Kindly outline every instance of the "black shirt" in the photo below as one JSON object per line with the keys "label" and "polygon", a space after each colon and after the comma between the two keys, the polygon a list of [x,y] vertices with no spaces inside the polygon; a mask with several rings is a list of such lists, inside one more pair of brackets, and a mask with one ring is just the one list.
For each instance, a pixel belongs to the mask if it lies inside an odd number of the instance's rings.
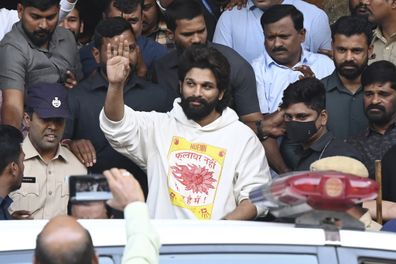
{"label": "black shirt", "polygon": [[349,144],[341,140],[335,139],[334,135],[330,132],[327,132],[307,149],[303,149],[302,145],[295,149],[296,166],[292,169],[298,171],[309,170],[312,163],[320,159],[333,156],[345,156],[353,158],[360,160],[362,159],[361,155]]}
{"label": "black shirt", "polygon": [[[66,122],[66,127],[64,137],[75,140],[80,139],[89,139],[92,143],[96,151],[97,159],[96,164],[88,170],[93,173],[102,173],[103,171],[114,167],[119,168],[123,168],[131,172],[141,184],[145,194],[147,194],[147,176],[141,169],[129,159],[115,151],[109,144],[100,128],[99,121],[99,114],[103,107],[107,91],[108,83],[99,72],[82,82],[78,86],[71,90],[68,97],[72,118]],[[173,96],[170,96],[167,89],[161,88],[157,85],[142,80],[133,76],[128,82],[124,90],[124,101],[126,105],[138,111],[151,111],[166,112],[172,109],[173,103]]]}
{"label": "black shirt", "polygon": [[369,170],[369,176],[371,179],[375,179],[375,160],[381,160],[385,154],[392,146],[396,144],[396,123],[393,123],[384,134],[380,134],[373,129],[369,128],[361,132],[358,136],[347,140],[352,145],[361,153],[363,157],[362,161]]}
{"label": "black shirt", "polygon": [[336,71],[335,71],[330,75],[320,81],[325,85],[326,93],[326,109],[328,113],[328,118],[327,127],[334,134],[337,139],[343,139],[343,140],[358,134],[364,129],[368,127],[368,121],[364,112],[363,95],[363,89],[361,86],[354,94],[343,85]]}
{"label": "black shirt", "polygon": [[389,201],[396,202],[396,145],[393,145],[389,150],[384,156],[382,160],[382,185],[383,199]]}

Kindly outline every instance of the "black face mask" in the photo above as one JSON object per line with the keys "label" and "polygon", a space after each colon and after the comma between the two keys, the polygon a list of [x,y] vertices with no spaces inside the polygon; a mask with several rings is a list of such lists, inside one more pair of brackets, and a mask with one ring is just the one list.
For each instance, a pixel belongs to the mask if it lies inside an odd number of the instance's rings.
{"label": "black face mask", "polygon": [[287,136],[292,143],[303,143],[305,142],[316,133],[318,129],[316,128],[315,121],[304,122],[290,121],[286,123],[286,130]]}

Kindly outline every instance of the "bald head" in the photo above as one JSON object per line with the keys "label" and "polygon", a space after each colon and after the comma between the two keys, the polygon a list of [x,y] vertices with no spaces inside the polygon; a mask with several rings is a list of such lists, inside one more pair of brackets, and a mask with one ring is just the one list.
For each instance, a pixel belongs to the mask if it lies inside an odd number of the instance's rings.
{"label": "bald head", "polygon": [[59,217],[52,218],[45,226],[37,238],[35,254],[35,263],[46,264],[76,264],[97,263],[97,258],[95,255],[91,237],[88,231],[81,226],[74,218],[67,216],[57,216]]}

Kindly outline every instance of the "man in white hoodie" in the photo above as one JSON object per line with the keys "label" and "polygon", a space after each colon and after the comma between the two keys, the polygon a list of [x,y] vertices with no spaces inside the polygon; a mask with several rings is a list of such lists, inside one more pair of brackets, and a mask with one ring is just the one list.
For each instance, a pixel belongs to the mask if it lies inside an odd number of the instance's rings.
{"label": "man in white hoodie", "polygon": [[229,98],[229,64],[226,58],[215,49],[201,45],[194,45],[185,51],[179,62],[180,97],[175,100],[173,109],[168,113],[138,112],[124,105],[123,96],[124,83],[130,69],[128,57],[129,44],[121,38],[117,47],[107,46],[107,71],[109,83],[104,109],[100,115],[101,128],[112,146],[121,153],[127,156],[147,171],[149,188],[147,202],[151,216],[156,218],[205,219],[252,219],[263,212],[263,208],[258,208],[248,201],[248,194],[250,190],[271,180],[269,170],[263,147],[254,132],[238,120],[237,114],[227,106]]}

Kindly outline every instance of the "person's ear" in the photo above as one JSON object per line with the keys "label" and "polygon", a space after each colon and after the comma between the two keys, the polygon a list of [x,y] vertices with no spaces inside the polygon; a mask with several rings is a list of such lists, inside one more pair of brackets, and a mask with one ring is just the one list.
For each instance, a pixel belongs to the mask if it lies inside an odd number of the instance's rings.
{"label": "person's ear", "polygon": [[82,21],[81,20],[79,32],[80,34],[84,32],[84,22]]}
{"label": "person's ear", "polygon": [[173,40],[174,42],[174,33],[170,30],[168,29],[167,28],[165,33],[167,37],[169,40]]}
{"label": "person's ear", "polygon": [[15,177],[16,174],[17,176],[18,164],[16,162],[12,161],[6,166],[5,170],[4,168],[4,172],[5,172],[9,175],[11,176],[9,177]]}
{"label": "person's ear", "polygon": [[219,93],[219,96],[218,100],[221,101],[223,99],[224,95],[224,90]]}
{"label": "person's ear", "polygon": [[23,124],[28,128],[30,128],[31,124],[31,120],[30,115],[26,112],[24,112],[23,119]]}
{"label": "person's ear", "polygon": [[17,11],[19,19],[23,18],[22,17],[22,14],[24,10],[24,8],[22,4],[20,3],[18,3],[17,6]]}
{"label": "person's ear", "polygon": [[328,118],[328,114],[326,110],[325,109],[321,111],[320,116],[321,117],[320,120],[320,125],[322,126],[326,126],[327,124]]}
{"label": "person's ear", "polygon": [[370,44],[368,48],[368,59],[372,59],[371,58],[373,59],[376,57],[373,58],[374,50],[374,48],[372,44]]}
{"label": "person's ear", "polygon": [[181,96],[183,95],[182,91],[183,87],[183,85],[182,81],[179,81],[179,92]]}
{"label": "person's ear", "polygon": [[304,28],[300,30],[299,33],[301,42],[304,42],[305,41],[306,33],[306,29]]}
{"label": "person's ear", "polygon": [[97,64],[101,63],[100,62],[100,51],[95,47],[93,47],[91,51],[94,58]]}

